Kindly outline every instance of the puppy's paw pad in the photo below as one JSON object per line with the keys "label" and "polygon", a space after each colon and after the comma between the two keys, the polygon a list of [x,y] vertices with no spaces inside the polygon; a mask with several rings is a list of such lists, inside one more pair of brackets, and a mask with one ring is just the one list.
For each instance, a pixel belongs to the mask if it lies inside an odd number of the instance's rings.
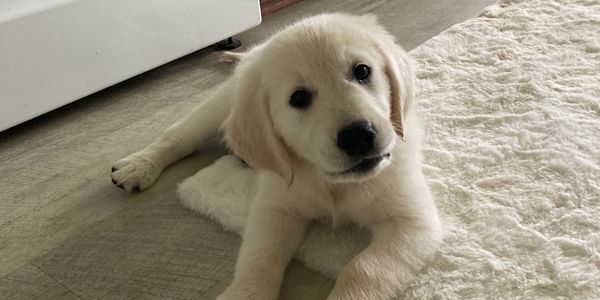
{"label": "puppy's paw pad", "polygon": [[161,170],[150,160],[143,157],[142,155],[136,153],[116,162],[111,169],[111,179],[112,183],[128,192],[138,192],[147,188],[159,177]]}

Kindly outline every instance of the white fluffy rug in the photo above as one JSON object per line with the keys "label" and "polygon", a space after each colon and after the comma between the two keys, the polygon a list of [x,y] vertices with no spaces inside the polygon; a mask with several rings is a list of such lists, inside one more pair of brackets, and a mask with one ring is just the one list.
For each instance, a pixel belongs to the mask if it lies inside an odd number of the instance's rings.
{"label": "white fluffy rug", "polygon": [[[529,298],[564,298],[571,299],[600,298],[600,0],[532,0],[505,2],[489,8],[480,16],[453,27],[411,52],[419,64],[420,91],[418,97],[428,130],[428,137],[425,147],[425,171],[446,224],[447,236],[434,261],[403,294],[410,298]],[[241,234],[249,205],[256,188],[256,174],[233,157],[227,156],[182,183],[180,191],[184,204],[220,222],[229,229]],[[332,276],[368,241],[368,235],[355,229],[338,232],[314,226],[296,257],[311,268]]]}

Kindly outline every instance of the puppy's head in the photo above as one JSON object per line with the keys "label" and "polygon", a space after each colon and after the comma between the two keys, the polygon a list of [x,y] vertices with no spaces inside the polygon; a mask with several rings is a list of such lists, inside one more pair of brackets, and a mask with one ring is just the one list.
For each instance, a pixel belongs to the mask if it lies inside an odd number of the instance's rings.
{"label": "puppy's head", "polygon": [[227,142],[234,152],[248,162],[252,166],[272,171],[291,183],[294,166],[300,163],[310,163],[329,181],[356,181],[365,179],[377,173],[390,164],[391,151],[398,139],[404,139],[404,119],[412,100],[412,74],[406,53],[395,43],[393,37],[370,16],[353,16],[338,14],[328,14],[303,20],[281,31],[261,46],[245,54],[236,73],[238,84],[232,110],[225,124]]}

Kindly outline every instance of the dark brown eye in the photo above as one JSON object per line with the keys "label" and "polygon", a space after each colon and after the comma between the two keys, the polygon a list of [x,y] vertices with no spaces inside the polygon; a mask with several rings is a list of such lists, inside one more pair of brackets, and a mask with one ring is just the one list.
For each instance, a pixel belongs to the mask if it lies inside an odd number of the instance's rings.
{"label": "dark brown eye", "polygon": [[358,82],[362,83],[366,82],[369,78],[371,73],[371,70],[369,66],[362,64],[360,64],[355,66],[353,71],[354,75],[354,76]]}
{"label": "dark brown eye", "polygon": [[304,89],[298,89],[292,93],[289,103],[295,108],[301,109],[305,109],[309,107],[311,105],[311,101],[312,97],[311,93]]}

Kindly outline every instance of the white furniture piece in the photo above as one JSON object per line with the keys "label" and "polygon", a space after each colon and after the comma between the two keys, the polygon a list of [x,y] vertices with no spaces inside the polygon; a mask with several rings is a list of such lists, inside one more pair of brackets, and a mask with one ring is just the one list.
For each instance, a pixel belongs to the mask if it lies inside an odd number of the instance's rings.
{"label": "white furniture piece", "polygon": [[0,0],[0,131],[13,126],[85,96],[260,24],[261,18],[259,0],[44,0]]}

